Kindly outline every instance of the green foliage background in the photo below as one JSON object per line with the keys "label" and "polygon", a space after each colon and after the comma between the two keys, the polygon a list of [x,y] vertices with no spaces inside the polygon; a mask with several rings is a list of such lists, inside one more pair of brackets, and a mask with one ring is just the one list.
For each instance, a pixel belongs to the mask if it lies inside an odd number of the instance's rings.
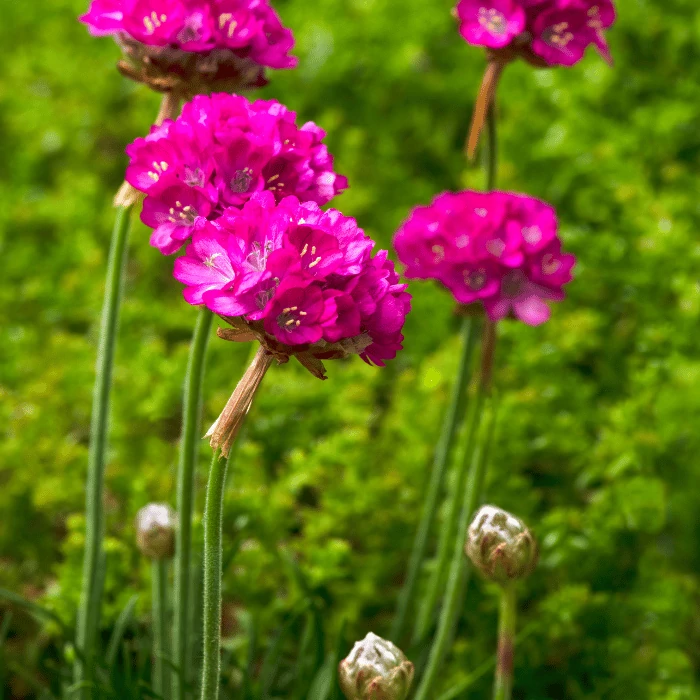
{"label": "green foliage background", "polygon": [[[569,296],[543,328],[502,323],[497,378],[501,404],[487,498],[527,519],[542,542],[541,565],[522,591],[521,628],[529,630],[516,658],[516,698],[675,700],[697,698],[700,667],[700,356],[697,331],[700,314],[700,12],[696,0],[618,0],[619,20],[609,37],[616,64],[611,70],[593,52],[576,68],[538,71],[520,63],[507,68],[500,91],[501,187],[542,197],[558,207],[564,243],[580,260]],[[108,39],[92,39],[74,19],[86,5],[80,0],[3,2],[0,38],[4,47],[0,97],[0,557],[0,585],[40,598],[69,622],[78,600],[84,483],[96,336],[112,213],[108,204],[124,173],[124,145],[148,129],[159,98],[116,74],[117,47]],[[457,324],[448,294],[429,284],[416,283],[403,354],[384,371],[356,361],[333,363],[323,384],[292,364],[271,370],[253,412],[227,492],[225,530],[232,560],[225,573],[229,683],[234,688],[246,659],[245,624],[255,619],[261,651],[303,596],[285,564],[285,552],[295,559],[333,634],[346,618],[348,643],[371,630],[388,633],[454,368]],[[278,0],[279,12],[298,38],[299,69],[275,73],[262,95],[276,98],[325,127],[338,170],[350,176],[351,189],[335,202],[385,247],[411,207],[446,189],[482,185],[482,174],[466,165],[460,150],[484,64],[483,54],[458,38],[447,0]],[[168,261],[151,248],[141,223],[133,229],[117,365],[108,480],[108,576],[103,620],[107,629],[132,593],[141,590],[140,615],[148,618],[148,568],[134,549],[133,516],[150,500],[172,500],[184,369],[195,312],[183,302]],[[442,689],[465,677],[494,652],[496,599],[487,585],[472,581]],[[206,383],[205,423],[216,416],[242,371],[248,349],[213,339]],[[27,621],[16,616],[6,647],[30,669],[51,630],[38,639]],[[30,686],[15,676],[9,697],[22,697]],[[487,677],[472,687],[473,698],[489,696]],[[203,445],[199,484],[206,478],[207,448]]]}

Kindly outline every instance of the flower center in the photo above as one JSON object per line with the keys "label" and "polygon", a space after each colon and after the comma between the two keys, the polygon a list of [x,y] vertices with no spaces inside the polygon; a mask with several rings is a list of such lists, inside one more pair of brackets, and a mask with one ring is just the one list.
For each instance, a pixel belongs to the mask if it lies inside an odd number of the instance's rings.
{"label": "flower center", "polygon": [[159,180],[162,174],[167,170],[169,166],[167,162],[163,161],[153,161],[152,164],[153,169],[147,173],[149,178],[155,182]]}
{"label": "flower center", "polygon": [[434,263],[438,263],[442,262],[445,258],[445,250],[443,246],[437,244],[432,246],[432,251],[434,255]]}
{"label": "flower center", "polygon": [[251,168],[247,167],[241,170],[237,170],[231,182],[231,190],[236,193],[242,194],[247,192],[253,180],[253,173]]}
{"label": "flower center", "polygon": [[492,34],[504,34],[507,28],[507,23],[504,15],[496,10],[483,7],[480,7],[478,14],[478,20],[480,25]]}
{"label": "flower center", "polygon": [[232,38],[235,31],[237,27],[237,21],[233,20],[233,16],[232,13],[222,13],[219,17],[219,28],[222,32],[228,23],[228,27],[226,33],[229,38]]}
{"label": "flower center", "polygon": [[200,167],[196,166],[192,168],[186,165],[184,169],[185,173],[183,180],[188,186],[195,187],[203,187],[205,180],[204,172]]}
{"label": "flower center", "polygon": [[156,28],[158,28],[167,20],[167,16],[164,14],[157,15],[159,14],[153,10],[149,15],[143,18],[143,24],[146,29],[148,34],[153,34]]}
{"label": "flower center", "polygon": [[262,245],[258,242],[253,242],[251,246],[251,251],[245,261],[255,270],[261,272],[265,270],[268,256],[273,251],[273,245],[271,241],[267,241]]}
{"label": "flower center", "polygon": [[283,309],[281,314],[277,318],[278,325],[284,330],[290,332],[301,325],[301,317],[307,316],[307,312],[300,310],[298,306],[291,306]]}
{"label": "flower center", "polygon": [[541,267],[542,271],[544,275],[551,275],[556,273],[560,269],[561,265],[560,261],[555,258],[552,254],[548,254],[543,257]]}
{"label": "flower center", "polygon": [[169,212],[169,216],[171,223],[175,223],[181,225],[190,226],[194,224],[194,222],[198,215],[196,210],[192,206],[188,205],[183,206],[179,200],[175,202],[175,207],[170,207]]}
{"label": "flower center", "polygon": [[[322,260],[322,256],[317,256],[317,249],[315,245],[309,246],[308,242],[303,248],[300,255],[304,263],[306,263],[307,259],[312,261],[305,265],[308,269],[312,268],[319,264]],[[308,254],[308,258],[306,257]]]}
{"label": "flower center", "polygon": [[543,37],[544,41],[558,48],[564,49],[574,38],[574,34],[569,30],[569,22],[563,21],[546,29],[543,33]]}
{"label": "flower center", "polygon": [[538,243],[542,238],[542,234],[541,229],[537,226],[532,226],[528,227],[524,227],[522,230],[522,234],[525,241],[529,244],[533,245]]}
{"label": "flower center", "polygon": [[478,270],[464,272],[464,282],[471,290],[476,292],[482,290],[485,286],[487,279],[486,271],[483,268]]}
{"label": "flower center", "polygon": [[589,16],[588,26],[594,29],[599,30],[603,28],[602,21],[600,17],[600,11],[598,6],[592,6],[588,11],[588,18]]}
{"label": "flower center", "polygon": [[267,180],[268,190],[273,191],[281,190],[285,187],[285,183],[280,181],[278,183],[277,181],[280,176],[279,174],[274,174]]}
{"label": "flower center", "polygon": [[521,270],[515,270],[505,276],[502,283],[502,292],[505,297],[513,299],[519,297],[524,288],[526,279]]}

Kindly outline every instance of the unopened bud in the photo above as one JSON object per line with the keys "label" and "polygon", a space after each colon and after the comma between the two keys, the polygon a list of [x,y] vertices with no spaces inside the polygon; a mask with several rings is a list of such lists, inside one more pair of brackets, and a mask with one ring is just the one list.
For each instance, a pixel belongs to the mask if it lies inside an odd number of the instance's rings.
{"label": "unopened bud", "polygon": [[339,663],[339,675],[340,687],[348,700],[406,700],[414,675],[414,667],[399,648],[392,643],[372,633],[368,633],[364,640],[357,642],[348,657]]}
{"label": "unopened bud", "polygon": [[137,544],[143,554],[152,559],[164,559],[173,557],[175,547],[175,532],[177,525],[177,516],[170,506],[166,504],[151,503],[139,510],[136,518]]}
{"label": "unopened bud", "polygon": [[538,554],[536,541],[524,522],[502,509],[486,505],[479,510],[469,528],[465,550],[474,565],[489,579],[500,584],[504,584],[529,575],[537,564]]}

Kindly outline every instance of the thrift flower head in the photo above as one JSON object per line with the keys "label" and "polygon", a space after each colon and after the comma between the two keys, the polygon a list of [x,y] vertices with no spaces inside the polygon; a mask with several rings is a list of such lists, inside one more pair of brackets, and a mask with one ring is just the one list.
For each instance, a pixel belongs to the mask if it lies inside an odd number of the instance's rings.
{"label": "thrift flower head", "polygon": [[221,332],[222,337],[234,340],[256,339],[281,362],[294,355],[318,377],[325,376],[321,360],[358,354],[369,363],[383,365],[385,360],[393,358],[401,347],[404,319],[410,308],[410,298],[385,250],[371,256],[374,243],[357,225],[356,221],[332,209],[324,213],[315,202],[301,203],[295,196],[286,197],[277,205],[274,192],[255,193],[242,208],[229,208],[215,223],[201,219],[184,256],[176,260],[174,275],[185,287],[184,298],[193,305],[204,305],[229,322],[234,330]]}
{"label": "thrift flower head", "polygon": [[465,550],[474,565],[485,576],[492,581],[502,584],[530,575],[538,560],[538,551],[536,541],[524,523],[518,518],[499,508],[488,505],[479,510],[469,528]]}
{"label": "thrift flower head", "polygon": [[80,18],[94,35],[113,34],[126,56],[119,64],[120,71],[129,77],[161,91],[175,91],[188,95],[208,92],[214,89],[235,91],[265,84],[264,68],[290,68],[296,66],[296,59],[288,54],[294,43],[291,31],[283,27],[278,16],[266,0],[93,0],[87,13]]}
{"label": "thrift flower head", "polygon": [[416,208],[395,236],[394,245],[409,278],[436,279],[446,286],[460,304],[481,303],[492,321],[512,315],[530,325],[539,325],[550,317],[549,300],[564,299],[563,285],[571,281],[575,256],[561,252],[561,243],[557,235],[557,222],[554,209],[542,201],[527,196],[498,191],[487,193],[466,191],[440,194],[430,206]]}
{"label": "thrift flower head", "polygon": [[484,46],[492,51],[494,58],[506,62],[519,55],[535,65],[544,66],[571,66],[581,60],[588,46],[593,44],[606,61],[612,62],[604,33],[615,21],[615,11],[612,0],[460,0],[456,8],[456,14],[460,23],[460,33],[469,44]]}
{"label": "thrift flower head", "polygon": [[356,643],[348,656],[339,665],[339,683],[344,694],[348,700],[405,700],[410,689],[414,675],[414,666],[396,645],[370,632],[363,640]]}
{"label": "thrift flower head", "polygon": [[201,217],[215,219],[229,206],[240,207],[256,193],[267,189],[277,201],[291,194],[301,200],[325,204],[348,185],[346,178],[333,172],[333,159],[323,142],[325,132],[312,122],[297,127],[294,113],[276,101],[249,101],[240,95],[216,94],[210,96],[199,95],[185,105],[180,116],[152,129],[148,136],[136,139],[126,150],[131,160],[126,172],[126,182],[146,194],[141,219],[154,230],[150,242],[165,254],[176,252],[201,223]]}

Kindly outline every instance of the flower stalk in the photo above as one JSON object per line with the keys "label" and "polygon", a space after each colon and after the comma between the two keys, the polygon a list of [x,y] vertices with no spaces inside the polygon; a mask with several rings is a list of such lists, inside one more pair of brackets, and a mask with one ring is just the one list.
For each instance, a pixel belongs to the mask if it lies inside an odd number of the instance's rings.
{"label": "flower stalk", "polygon": [[405,583],[400,595],[397,612],[392,629],[392,638],[399,640],[404,632],[408,611],[412,602],[421,566],[426,554],[430,534],[435,518],[446,471],[458,427],[465,413],[467,401],[466,390],[472,358],[477,336],[474,319],[466,316],[462,321],[460,359],[440,437],[434,456],[429,484],[426,492],[421,519],[414,541]]}
{"label": "flower stalk", "polygon": [[173,697],[177,700],[185,700],[185,689],[190,679],[190,635],[189,624],[191,607],[192,533],[194,506],[195,471],[199,446],[203,383],[208,343],[213,319],[212,313],[203,307],[198,314],[190,349],[184,388],[182,433],[177,476],[177,511],[179,519],[179,527],[177,531],[174,570],[174,609],[173,632],[174,666],[177,671],[173,673]]}
{"label": "flower stalk", "polygon": [[506,63],[493,56],[488,63],[479,90],[466,145],[466,155],[470,161],[474,159],[482,131],[494,101],[499,81]]}
{"label": "flower stalk", "polygon": [[166,700],[170,698],[170,685],[169,680],[170,676],[167,666],[167,660],[169,656],[169,640],[167,619],[168,615],[168,558],[153,559],[152,566],[152,601],[153,621],[154,665],[153,688],[156,693]]}
{"label": "flower stalk", "polygon": [[77,623],[76,644],[83,654],[76,659],[75,672],[75,682],[82,684],[79,697],[87,699],[93,696],[90,684],[94,681],[100,619],[100,605],[103,577],[100,572],[104,564],[103,540],[104,530],[103,490],[114,359],[116,347],[130,220],[130,207],[118,207],[111,242],[107,268],[106,284],[102,310],[92,408],[90,439],[86,485],[86,529],[81,594]]}
{"label": "flower stalk", "polygon": [[219,450],[215,450],[211,464],[207,488],[204,521],[203,639],[203,655],[201,693],[201,700],[217,700],[219,696],[222,598],[221,596],[222,560],[222,534],[223,500],[229,459],[222,459]]}
{"label": "flower stalk", "polygon": [[515,584],[511,583],[501,587],[500,600],[497,660],[494,689],[494,700],[510,700],[512,691],[516,614],[516,601]]}

